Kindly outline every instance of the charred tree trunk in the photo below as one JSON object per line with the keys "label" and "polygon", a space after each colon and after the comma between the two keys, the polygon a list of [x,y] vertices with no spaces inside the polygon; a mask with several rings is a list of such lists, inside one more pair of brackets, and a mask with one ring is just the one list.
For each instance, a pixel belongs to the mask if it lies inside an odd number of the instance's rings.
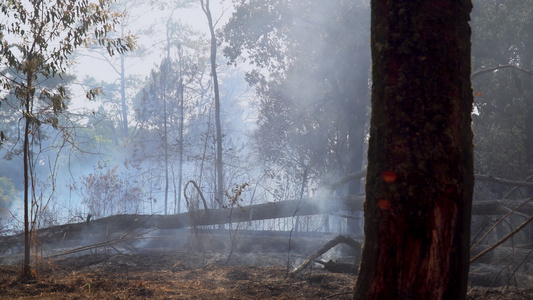
{"label": "charred tree trunk", "polygon": [[425,1],[373,1],[371,28],[372,75],[373,79],[371,126],[369,143],[365,211],[365,238],[362,262],[355,290],[354,299],[464,299],[466,295],[469,261],[470,215],[474,180],[471,117],[473,99],[470,81],[470,28],[468,22],[472,5],[470,0],[456,1],[445,0]]}

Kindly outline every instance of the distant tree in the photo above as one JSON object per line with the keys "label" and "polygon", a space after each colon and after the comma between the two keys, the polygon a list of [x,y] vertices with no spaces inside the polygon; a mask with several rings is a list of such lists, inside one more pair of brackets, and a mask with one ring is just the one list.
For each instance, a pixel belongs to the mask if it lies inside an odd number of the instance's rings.
{"label": "distant tree", "polygon": [[209,0],[199,0],[203,11],[206,16],[210,33],[210,52],[211,74],[213,81],[215,112],[216,151],[216,193],[215,198],[220,205],[224,199],[223,158],[222,159],[223,152],[223,142],[222,127],[221,114],[220,93],[216,61],[217,57],[217,48],[218,42],[215,33],[216,20],[215,22],[211,13]]}
{"label": "distant tree", "polygon": [[[3,89],[14,95],[19,101],[18,106],[22,113],[21,117],[24,121],[23,142],[24,180],[24,211],[25,255],[22,275],[26,278],[31,277],[30,260],[30,248],[31,238],[30,233],[29,214],[31,171],[32,141],[40,125],[44,122],[57,128],[58,122],[57,115],[66,109],[67,89],[60,84],[53,89],[44,88],[39,78],[51,78],[65,74],[69,65],[71,55],[75,49],[87,43],[90,35],[94,34],[93,39],[95,43],[105,46],[110,54],[127,51],[131,46],[121,39],[108,39],[107,34],[113,29],[113,25],[119,15],[111,12],[109,8],[112,1],[103,0],[96,3],[71,0],[46,1],[42,0],[22,1],[15,0],[0,3],[0,10],[2,15],[0,23],[0,59],[1,69],[8,68],[16,75],[12,76],[3,74],[0,80]],[[94,95],[95,91],[89,91],[88,95]],[[40,111],[44,119],[37,117]],[[4,134],[0,134],[0,138],[4,138]],[[48,114],[42,114],[43,110]]]}
{"label": "distant tree", "polygon": [[[154,41],[153,46],[146,42],[142,44],[136,44],[134,50],[111,57],[107,53],[106,49],[98,45],[93,45],[84,51],[77,54],[105,63],[112,74],[116,79],[110,82],[99,78],[89,77],[84,80],[84,84],[90,87],[103,87],[106,92],[97,98],[101,103],[102,110],[106,125],[114,134],[113,139],[115,143],[127,147],[135,135],[136,125],[132,119],[135,97],[139,90],[139,85],[143,84],[142,78],[131,73],[131,69],[133,60],[142,58],[153,54],[153,50],[160,41]],[[159,3],[155,1],[148,2],[140,0],[114,0],[111,9],[122,12],[117,20],[117,30],[109,36],[125,38],[132,35],[137,40],[160,36],[154,28],[154,24],[149,24],[146,13],[154,5],[163,5],[168,11],[167,3]],[[187,6],[182,1],[174,4],[178,7]]]}
{"label": "distant tree", "polygon": [[0,177],[0,219],[4,220],[5,217],[8,213],[8,211],[12,203],[16,200],[17,196],[17,192],[13,183],[11,179],[4,177]]}
{"label": "distant tree", "polygon": [[139,166],[145,165],[148,169],[156,168],[165,171],[161,172],[165,188],[164,197],[164,214],[168,213],[168,202],[169,186],[173,176],[172,171],[177,160],[178,189],[175,193],[178,206],[180,201],[181,179],[181,166],[183,162],[184,141],[188,136],[184,135],[185,118],[189,116],[192,109],[191,94],[184,89],[191,89],[190,85],[197,80],[196,65],[182,54],[178,60],[174,61],[169,58],[163,60],[159,68],[152,71],[148,85],[142,92],[142,98],[137,109],[136,119],[140,127],[134,141],[134,159]]}
{"label": "distant tree", "polygon": [[365,238],[360,269],[356,284],[354,299],[465,299],[469,267],[470,225],[473,184],[473,152],[471,122],[473,98],[470,80],[470,37],[469,14],[472,8],[471,0],[453,1],[448,0],[418,1],[372,1],[371,45],[372,57],[372,107],[366,183],[365,218]]}
{"label": "distant tree", "polygon": [[[476,111],[473,116],[473,123],[475,147],[475,165],[476,173],[486,174],[516,180],[523,180],[532,174],[533,162],[533,85],[533,18],[533,5],[526,1],[474,1],[474,8],[472,14],[472,82],[474,90]],[[476,184],[476,197],[502,198],[510,187],[480,182]],[[514,197],[526,197],[525,194],[514,193]],[[519,191],[525,193],[525,189]]]}

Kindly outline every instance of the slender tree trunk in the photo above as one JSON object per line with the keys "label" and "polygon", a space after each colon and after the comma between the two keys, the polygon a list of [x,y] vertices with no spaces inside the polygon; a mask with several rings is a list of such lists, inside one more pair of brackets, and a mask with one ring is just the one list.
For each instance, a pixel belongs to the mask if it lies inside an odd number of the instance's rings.
{"label": "slender tree trunk", "polygon": [[218,80],[216,68],[217,43],[215,34],[214,25],[209,5],[209,0],[201,0],[202,8],[208,20],[211,38],[211,70],[215,95],[215,113],[216,147],[216,171],[217,177],[216,188],[217,186],[216,197],[220,206],[223,200],[223,174],[222,151],[222,135],[220,111],[220,97]]}
{"label": "slender tree trunk", "polygon": [[[26,79],[27,84],[27,88],[24,107],[24,114],[25,126],[24,133],[23,156],[24,178],[24,261],[22,274],[23,278],[30,278],[31,276],[30,258],[31,246],[31,231],[29,219],[30,217],[29,213],[30,199],[29,190],[31,177],[30,176],[30,129],[32,112],[31,105],[34,93],[33,80],[33,74],[29,72]],[[31,59],[27,60],[31,62]]]}
{"label": "slender tree trunk", "polygon": [[[183,78],[181,73],[180,75],[179,84],[178,89],[179,87],[179,118],[180,116],[179,125],[179,135],[178,140],[179,138],[178,145],[179,156],[178,179],[178,190],[179,188],[177,203],[177,213],[181,213],[181,191],[183,176],[183,142],[184,120],[184,95]],[[180,70],[184,70],[181,66]],[[181,65],[181,58],[180,63]]]}
{"label": "slender tree trunk", "polygon": [[[533,165],[533,101],[526,101],[525,126],[525,141],[526,159],[530,166]],[[533,67],[533,41],[531,36],[530,37],[528,40],[524,42],[524,46],[525,50],[523,54],[521,54],[522,58],[521,57],[522,68],[529,70]],[[522,76],[523,80],[521,85],[530,88],[526,88],[523,97],[530,100],[533,96],[533,90],[529,87],[532,87],[533,81],[533,76],[528,76],[526,77]],[[533,26],[530,25],[531,31],[532,36],[533,34]],[[533,193],[533,188],[530,188],[530,193]]]}
{"label": "slender tree trunk", "polygon": [[121,108],[122,112],[123,124],[122,130],[124,138],[128,137],[128,123],[127,108],[125,90],[125,59],[124,54],[120,54],[121,70],[121,75],[120,73],[121,81],[121,89],[120,87],[121,95]]}
{"label": "slender tree trunk", "polygon": [[178,145],[178,150],[179,154],[178,159],[178,187],[179,191],[178,192],[177,204],[175,207],[176,213],[181,213],[181,191],[183,176],[183,144],[184,122],[184,87],[183,80],[185,65],[183,61],[183,57],[182,48],[178,46],[179,66],[178,91],[179,111],[179,122]]}
{"label": "slender tree trunk", "polygon": [[[120,84],[121,84],[120,88],[121,98],[121,107],[123,122],[123,129],[122,127],[123,134],[123,138],[127,138],[129,134],[128,129],[128,119],[126,98],[125,87],[126,83],[125,80],[125,54],[120,54],[120,76],[121,80]],[[124,26],[121,26],[121,35],[124,36]]]}
{"label": "slender tree trunk", "polygon": [[[169,179],[169,165],[168,142],[168,137],[167,118],[167,114],[166,91],[166,76],[168,73],[168,66],[169,65],[165,66],[164,80],[162,80],[163,86],[163,95],[162,93],[163,101],[163,122],[164,154],[165,174],[164,209],[165,216],[168,212],[168,201]],[[164,64],[169,64],[168,60]]]}
{"label": "slender tree trunk", "polygon": [[24,176],[24,238],[25,244],[23,273],[23,277],[27,278],[31,276],[30,261],[31,237],[30,233],[29,220],[29,183],[30,179],[29,174],[29,147],[30,121],[28,116],[29,114],[29,101],[27,98],[26,102],[26,106],[25,110],[27,115],[25,118],[24,145],[23,144]]}
{"label": "slender tree trunk", "polygon": [[372,0],[371,5],[372,12],[371,31],[372,73],[372,107],[365,204],[365,238],[362,261],[353,299],[465,299],[469,265],[470,221],[473,184],[473,153],[471,123],[471,114],[473,99],[470,81],[470,28],[468,22],[472,5],[470,0],[398,1]]}
{"label": "slender tree trunk", "polygon": [[[533,166],[533,101],[526,101],[526,106],[524,120],[524,139],[525,159],[528,166]],[[524,48],[527,50],[522,55],[522,68],[529,70],[532,68],[533,58],[533,43],[529,38],[529,41],[525,42]],[[528,77],[521,76],[523,80],[520,85],[527,87],[524,92],[520,91],[524,99],[533,99],[533,89],[531,88],[533,85],[533,76],[526,76]],[[527,197],[533,195],[533,187],[529,187],[524,190]],[[528,232],[533,232],[533,223],[527,226]]]}
{"label": "slender tree trunk", "polygon": [[[350,121],[351,128],[349,130],[349,150],[351,154],[349,159],[348,174],[356,172],[362,169],[364,141],[364,128],[365,124],[352,115],[353,120]],[[347,233],[354,235],[358,234],[362,231],[359,219],[351,218],[347,218]],[[361,186],[360,180],[356,180],[348,183],[348,195],[359,195]],[[354,206],[350,208],[351,213],[355,215],[356,213],[361,214]],[[357,112],[360,117],[362,112]]]}

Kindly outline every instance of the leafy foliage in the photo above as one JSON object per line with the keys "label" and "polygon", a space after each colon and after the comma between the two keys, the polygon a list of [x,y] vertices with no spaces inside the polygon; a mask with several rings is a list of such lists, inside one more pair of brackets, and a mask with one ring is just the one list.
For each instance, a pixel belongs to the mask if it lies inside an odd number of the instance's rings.
{"label": "leafy foliage", "polygon": [[0,216],[4,215],[10,207],[13,202],[17,199],[17,192],[13,183],[12,180],[6,177],[0,177]]}
{"label": "leafy foliage", "polygon": [[[0,78],[0,84],[6,92],[0,96],[12,95],[19,101],[15,107],[21,111],[24,122],[23,139],[24,187],[24,211],[25,253],[23,271],[23,276],[27,278],[31,277],[30,264],[31,231],[30,224],[30,206],[35,204],[35,189],[30,200],[30,187],[35,188],[35,180],[32,166],[34,162],[33,151],[33,140],[39,140],[37,133],[39,127],[45,122],[57,129],[59,122],[57,115],[66,109],[67,89],[60,84],[50,90],[43,86],[43,80],[56,77],[62,78],[69,66],[70,56],[77,47],[91,43],[88,37],[93,34],[93,42],[106,47],[111,55],[115,50],[122,53],[133,46],[119,39],[109,39],[106,34],[113,30],[113,25],[119,14],[113,13],[109,10],[110,0],[101,0],[97,3],[87,1],[65,0],[50,1],[42,0],[21,1],[17,0],[10,0],[0,3],[0,68],[3,72]],[[5,137],[2,130],[0,137]],[[40,118],[39,113],[45,116]]]}
{"label": "leafy foliage", "polygon": [[[190,112],[194,110],[193,105],[195,101],[190,101],[192,95],[182,89],[189,89],[192,82],[197,80],[196,66],[191,63],[183,68],[178,67],[179,62],[173,62],[169,60],[164,60],[161,64],[160,68],[152,71],[148,87],[141,92],[140,101],[139,105],[136,110],[136,118],[140,125],[134,144],[135,150],[135,157],[137,161],[147,160],[158,163],[162,161],[161,157],[164,155],[164,148],[168,146],[168,151],[173,154],[177,153],[179,144],[185,142],[179,140],[179,134],[182,118],[191,118]],[[180,105],[182,95],[186,100]],[[183,139],[187,138],[186,134]]]}
{"label": "leafy foliage", "polygon": [[287,1],[265,0],[261,1],[241,1],[223,31],[228,46],[223,50],[234,65],[240,60],[251,63],[253,69],[247,73],[247,82],[256,86],[260,101],[258,128],[254,136],[257,150],[263,161],[297,170],[294,177],[300,177],[304,168],[310,168],[311,174],[332,174],[337,175],[352,172],[351,167],[360,169],[363,153],[351,157],[352,150],[363,147],[364,139],[363,133],[367,124],[369,57],[368,7],[360,1],[322,1],[300,0]]}
{"label": "leafy foliage", "polygon": [[[89,1],[63,0],[54,1],[34,0],[29,2],[14,0],[0,3],[0,10],[3,16],[0,25],[0,66],[3,71],[0,80],[0,84],[7,93],[12,92],[17,99],[31,99],[31,103],[20,102],[20,106],[25,103],[29,110],[25,114],[26,119],[38,127],[41,123],[46,122],[57,128],[58,122],[57,117],[50,115],[41,119],[36,116],[37,111],[45,110],[57,114],[66,109],[67,89],[59,84],[52,88],[45,88],[41,86],[46,79],[57,76],[62,78],[70,64],[69,59],[76,48],[93,42],[106,47],[111,55],[116,51],[122,53],[132,47],[131,40],[113,39],[107,38],[107,34],[113,30],[114,20],[120,15],[109,11],[110,0],[101,1],[97,4]],[[37,95],[38,102],[33,102],[33,96]],[[2,94],[3,102],[8,94]],[[93,39],[87,39],[91,33]],[[6,137],[2,131],[2,137]]]}

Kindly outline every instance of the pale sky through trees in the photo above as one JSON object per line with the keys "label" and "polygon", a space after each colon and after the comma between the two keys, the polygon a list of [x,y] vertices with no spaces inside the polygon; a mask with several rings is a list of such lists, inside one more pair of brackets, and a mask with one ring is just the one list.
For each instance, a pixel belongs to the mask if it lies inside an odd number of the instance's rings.
{"label": "pale sky through trees", "polygon": [[[141,3],[138,9],[130,11],[132,21],[128,28],[133,34],[138,35],[138,45],[143,49],[150,52],[150,55],[143,55],[139,58],[131,57],[135,53],[127,54],[129,61],[127,65],[127,72],[132,75],[136,75],[147,76],[155,65],[159,63],[164,56],[163,44],[165,43],[165,24],[172,11],[170,10],[160,10],[156,8],[150,8],[148,3]],[[80,81],[85,76],[91,76],[108,81],[114,81],[116,78],[116,74],[107,63],[86,57],[76,59],[77,66],[75,71]],[[205,35],[209,34],[209,30],[205,16],[198,4],[191,8],[186,8],[176,9],[173,15],[173,20],[189,25],[194,29]],[[227,9],[227,3],[224,7],[217,1],[210,1],[211,9],[213,16],[218,19],[222,16],[219,26],[223,24],[231,14],[231,8]],[[155,31],[161,33],[149,36],[138,34],[137,31],[146,29],[152,25]]]}

